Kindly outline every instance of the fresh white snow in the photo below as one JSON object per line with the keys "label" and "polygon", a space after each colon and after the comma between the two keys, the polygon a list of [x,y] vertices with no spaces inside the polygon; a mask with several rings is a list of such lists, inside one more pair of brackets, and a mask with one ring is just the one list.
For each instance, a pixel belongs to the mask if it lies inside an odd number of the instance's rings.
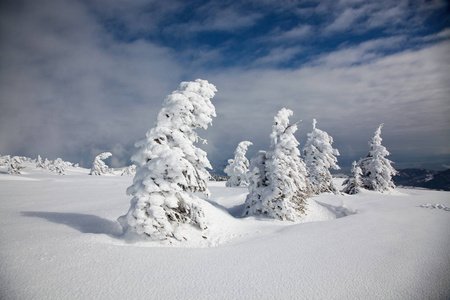
{"label": "fresh white snow", "polygon": [[[26,163],[21,175],[8,175],[6,167],[0,167],[0,299],[448,299],[450,295],[450,212],[443,209],[431,209],[430,202],[437,208],[450,208],[450,194],[446,192],[398,188],[390,193],[379,193],[365,190],[355,195],[322,194],[309,200],[307,215],[302,222],[293,223],[254,217],[240,218],[248,189],[242,187],[226,188],[224,182],[209,182],[211,197],[204,206],[210,222],[208,229],[203,234],[193,226],[184,243],[164,245],[157,242],[125,241],[121,236],[122,229],[115,219],[128,211],[130,197],[125,195],[126,188],[131,185],[133,178],[119,175],[88,176],[89,170],[69,167],[64,175],[58,175]],[[340,186],[343,179],[335,179],[336,185]]]}

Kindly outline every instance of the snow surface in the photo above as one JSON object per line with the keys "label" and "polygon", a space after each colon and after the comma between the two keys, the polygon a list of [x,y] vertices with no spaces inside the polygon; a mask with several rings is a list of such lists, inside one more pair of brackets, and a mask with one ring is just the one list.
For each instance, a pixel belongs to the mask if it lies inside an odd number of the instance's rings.
{"label": "snow surface", "polygon": [[[296,223],[256,218],[240,218],[247,192],[247,188],[226,188],[224,182],[210,182],[211,198],[204,211],[212,221],[203,239],[194,228],[184,244],[162,245],[156,242],[132,242],[121,239],[121,228],[115,219],[128,210],[130,198],[124,193],[132,181],[132,177],[110,176],[88,176],[89,169],[69,168],[66,175],[60,175],[26,164],[23,175],[7,175],[6,168],[0,167],[0,299],[448,299],[450,295],[450,212],[443,209],[423,209],[430,203],[436,203],[443,207],[450,207],[449,192],[408,189],[397,189],[389,195],[366,191],[356,195],[321,194],[310,200],[307,218],[302,222]],[[336,179],[336,185],[340,186],[342,179]]]}

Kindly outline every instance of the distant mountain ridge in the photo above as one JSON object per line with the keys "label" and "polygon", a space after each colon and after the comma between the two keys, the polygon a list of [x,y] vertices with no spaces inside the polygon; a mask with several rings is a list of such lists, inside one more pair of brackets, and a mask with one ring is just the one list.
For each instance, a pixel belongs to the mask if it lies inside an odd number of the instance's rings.
{"label": "distant mountain ridge", "polygon": [[397,170],[399,174],[393,177],[395,185],[400,186],[410,186],[419,187],[438,190],[450,191],[450,169],[442,171],[437,171],[422,169],[403,169]]}

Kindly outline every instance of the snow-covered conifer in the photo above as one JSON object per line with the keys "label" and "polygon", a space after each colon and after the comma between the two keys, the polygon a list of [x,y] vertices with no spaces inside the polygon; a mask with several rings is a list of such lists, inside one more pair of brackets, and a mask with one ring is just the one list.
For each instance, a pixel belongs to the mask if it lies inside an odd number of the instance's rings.
{"label": "snow-covered conifer", "polygon": [[205,129],[212,123],[212,117],[216,116],[215,109],[210,100],[215,95],[216,87],[205,80],[198,79],[194,82],[182,82],[177,90],[167,96],[157,118],[156,126],[146,133],[146,138],[135,145],[140,148],[132,158],[137,167],[136,174],[133,180],[133,185],[128,188],[127,194],[133,196],[128,214],[119,218],[125,233],[135,233],[139,235],[144,235],[156,240],[171,239],[184,240],[182,224],[191,224],[205,230],[207,226],[201,201],[193,192],[202,192],[209,197],[207,182],[210,175],[206,168],[212,168],[204,151],[194,146],[194,142],[201,140],[195,131],[199,127]]}
{"label": "snow-covered conifer", "polygon": [[226,186],[231,187],[239,186],[244,187],[248,186],[249,182],[247,176],[248,169],[249,165],[249,161],[245,156],[248,146],[252,145],[252,143],[248,141],[241,141],[238,145],[234,153],[235,154],[234,159],[228,160],[228,165],[224,171],[229,177],[226,183]]}
{"label": "snow-covered conifer", "polygon": [[89,175],[103,175],[108,173],[109,172],[109,168],[108,167],[104,162],[103,160],[108,158],[112,156],[113,155],[109,152],[104,152],[96,156],[92,165],[91,168]]}
{"label": "snow-covered conifer", "polygon": [[367,189],[383,192],[395,188],[395,186],[392,180],[392,176],[396,175],[397,171],[390,165],[393,162],[384,157],[390,154],[385,147],[381,145],[382,140],[381,135],[381,130],[384,124],[381,124],[375,132],[373,139],[369,142],[370,148],[369,152],[366,157],[360,160],[359,165],[364,176],[363,181],[363,186]]}
{"label": "snow-covered conifer", "polygon": [[44,162],[43,162],[41,157],[39,154],[36,162],[36,168],[42,168],[43,170],[44,166]]}
{"label": "snow-covered conifer", "polygon": [[10,155],[4,155],[6,156],[1,156],[0,159],[0,166],[9,166],[10,164],[11,159]]}
{"label": "snow-covered conifer", "polygon": [[342,184],[344,187],[342,191],[345,193],[350,194],[355,194],[359,192],[359,189],[362,185],[362,181],[361,177],[362,175],[362,171],[357,162],[355,160],[352,165],[351,174],[351,176],[345,180]]}
{"label": "snow-covered conifer", "polygon": [[43,169],[48,169],[46,170],[50,169],[51,166],[53,162],[49,160],[46,158],[45,159],[43,163]]}
{"label": "snow-covered conifer", "polygon": [[337,157],[339,154],[338,150],[332,147],[333,138],[327,134],[328,133],[317,128],[316,127],[317,121],[314,118],[313,123],[313,131],[308,134],[308,138],[303,150],[304,159],[309,173],[308,178],[311,184],[314,193],[317,194],[328,192],[338,193],[338,190],[335,185],[329,170],[331,168],[337,170],[341,168],[337,164]]}
{"label": "snow-covered conifer", "polygon": [[61,158],[57,158],[57,159],[53,161],[49,168],[51,171],[56,173],[59,175],[64,175],[66,174],[66,170],[68,166],[68,163],[64,162]]}
{"label": "snow-covered conifer", "polygon": [[258,215],[262,214],[267,210],[263,206],[263,202],[264,196],[268,188],[268,180],[266,176],[266,169],[265,164],[267,159],[267,155],[266,151],[259,151],[256,156],[251,159],[249,169],[247,175],[249,182],[249,193],[246,198],[244,209],[243,216],[252,215]]}
{"label": "snow-covered conifer", "polygon": [[291,110],[282,108],[274,118],[274,123],[272,132],[270,136],[271,140],[271,148],[267,153],[259,152],[257,158],[252,160],[249,177],[250,179],[249,191],[244,208],[243,216],[250,215],[263,215],[275,219],[295,221],[305,214],[305,210],[310,192],[310,185],[307,179],[307,171],[304,162],[301,160],[298,148],[299,143],[294,135],[297,129],[297,124],[289,124],[289,118],[293,113]]}
{"label": "snow-covered conifer", "polygon": [[9,163],[8,174],[12,174],[16,175],[21,174],[20,170],[24,168],[25,168],[22,164],[22,159],[16,155],[9,160]]}
{"label": "snow-covered conifer", "polygon": [[127,167],[122,171],[121,176],[134,176],[136,173],[136,165],[133,164]]}

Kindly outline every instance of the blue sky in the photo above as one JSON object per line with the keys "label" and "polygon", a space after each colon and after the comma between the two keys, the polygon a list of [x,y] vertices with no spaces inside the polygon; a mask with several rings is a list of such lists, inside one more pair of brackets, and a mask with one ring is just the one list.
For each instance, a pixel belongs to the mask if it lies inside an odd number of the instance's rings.
{"label": "blue sky", "polygon": [[249,150],[250,157],[259,150],[268,148],[273,117],[282,106],[294,110],[294,121],[301,120],[297,137],[302,147],[316,117],[318,127],[334,137],[334,145],[340,152],[339,162],[344,169],[367,153],[369,141],[378,125],[384,123],[382,138],[397,168],[413,167],[444,168],[450,164],[450,9],[446,0],[418,1],[369,1],[351,0],[317,1],[197,1],[95,0],[89,1],[59,0],[1,1],[0,81],[0,153],[47,157],[51,159],[58,157],[88,166],[96,155],[104,150],[114,153],[110,165],[117,166],[128,164],[136,142],[152,127],[165,96],[178,87],[179,82],[199,78],[206,79],[217,86],[218,94],[213,100],[218,114],[211,128],[199,134],[209,140],[205,148],[213,165],[218,166],[231,157],[236,146],[241,140],[251,140],[254,144]]}

